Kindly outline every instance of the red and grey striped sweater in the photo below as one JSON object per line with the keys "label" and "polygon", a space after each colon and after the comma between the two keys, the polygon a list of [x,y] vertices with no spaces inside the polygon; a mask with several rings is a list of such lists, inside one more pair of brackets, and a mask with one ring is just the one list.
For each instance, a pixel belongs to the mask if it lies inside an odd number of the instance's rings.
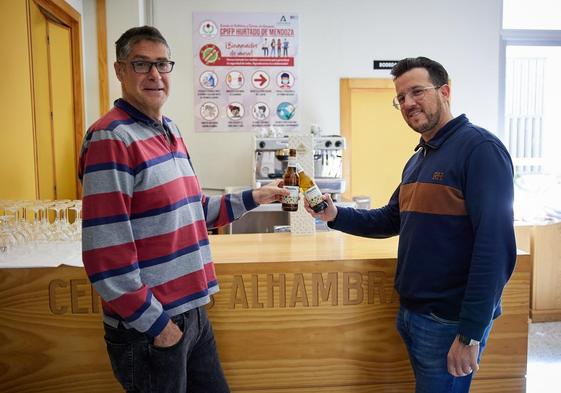
{"label": "red and grey striped sweater", "polygon": [[86,271],[95,289],[101,295],[105,322],[116,327],[120,320],[125,326],[155,336],[165,327],[170,317],[207,303],[211,294],[219,290],[209,246],[207,229],[224,225],[236,219],[257,206],[250,191],[220,196],[205,196],[193,171],[187,151],[177,126],[165,116],[161,124],[148,117],[120,98],[113,109],[92,125],[85,136],[80,156],[79,175],[83,185],[83,260]]}

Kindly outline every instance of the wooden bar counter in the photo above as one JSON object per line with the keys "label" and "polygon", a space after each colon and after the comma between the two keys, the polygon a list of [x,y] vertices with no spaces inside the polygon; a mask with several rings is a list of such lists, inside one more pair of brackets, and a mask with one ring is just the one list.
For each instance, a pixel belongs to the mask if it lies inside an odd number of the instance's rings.
{"label": "wooden bar counter", "polygon": [[[221,290],[208,306],[225,372],[233,393],[414,392],[414,380],[405,349],[393,325],[399,302],[393,287],[396,259],[397,239],[376,240],[353,237],[335,231],[306,236],[283,234],[222,235],[210,237]],[[112,375],[103,342],[99,300],[91,288],[82,267],[59,266],[55,268],[0,268],[0,393],[58,392],[122,392]],[[525,392],[530,270],[529,255],[519,255],[515,272],[504,292],[503,301],[504,315],[496,321],[472,392]]]}
{"label": "wooden bar counter", "polygon": [[538,222],[534,223],[515,223],[515,230],[517,245],[519,249],[530,252],[532,269],[530,291],[530,317],[533,322],[544,322],[561,321],[561,266],[561,222]]}

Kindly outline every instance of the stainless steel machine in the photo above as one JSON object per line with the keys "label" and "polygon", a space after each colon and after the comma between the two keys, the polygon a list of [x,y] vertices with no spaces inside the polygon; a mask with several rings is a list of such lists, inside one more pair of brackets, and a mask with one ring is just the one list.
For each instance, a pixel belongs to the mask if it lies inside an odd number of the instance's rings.
{"label": "stainless steel machine", "polygon": [[[314,157],[314,179],[322,192],[329,192],[338,205],[345,203],[340,201],[340,196],[345,190],[345,181],[343,177],[343,170],[342,154],[347,145],[344,137],[336,136],[318,136],[313,139],[314,147],[313,151]],[[276,179],[282,178],[288,162],[288,137],[255,137],[254,142],[253,187],[263,186]],[[289,213],[281,210],[281,205],[278,203],[261,205],[252,210],[229,226],[228,233],[261,233],[282,231],[289,228]],[[316,230],[327,230],[325,223],[316,224]]]}
{"label": "stainless steel machine", "polygon": [[[334,200],[340,199],[340,194],[345,191],[345,181],[343,177],[342,162],[342,154],[346,146],[345,138],[338,135],[331,136],[314,136],[314,172],[313,177],[321,191],[330,193]],[[254,157],[254,186],[265,185],[277,178],[281,178],[287,165],[288,153],[288,137],[255,137]]]}

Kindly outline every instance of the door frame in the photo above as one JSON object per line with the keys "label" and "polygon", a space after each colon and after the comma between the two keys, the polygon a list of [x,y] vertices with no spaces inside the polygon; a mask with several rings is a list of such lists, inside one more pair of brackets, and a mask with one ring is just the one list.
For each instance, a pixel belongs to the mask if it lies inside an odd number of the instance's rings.
{"label": "door frame", "polygon": [[97,44],[98,73],[99,81],[98,87],[99,89],[99,114],[100,116],[109,111],[109,80],[108,65],[107,42],[106,10],[106,0],[96,0],[96,22]]}
{"label": "door frame", "polygon": [[[30,1],[32,1],[55,20],[65,25],[70,29],[71,39],[71,49],[73,85],[74,119],[75,151],[76,160],[75,164],[77,167],[84,131],[84,99],[83,76],[82,49],[81,15],[71,6],[63,0],[27,0],[28,18],[28,22],[30,19]],[[81,186],[77,179],[75,180],[78,199],[81,197]],[[32,94],[33,115],[35,112],[35,100]],[[32,62],[30,63],[31,69],[33,68]],[[35,120],[33,123],[35,129]],[[28,36],[31,37],[30,31]],[[39,179],[36,179],[37,184]],[[38,172],[36,170],[36,177]]]}
{"label": "door frame", "polygon": [[351,166],[352,136],[352,120],[351,116],[352,110],[352,106],[351,99],[353,90],[364,89],[394,89],[393,79],[387,78],[340,78],[340,130],[341,134],[346,140],[346,149],[343,155],[343,177],[347,184],[345,191],[342,195],[344,199],[351,200],[352,198]]}

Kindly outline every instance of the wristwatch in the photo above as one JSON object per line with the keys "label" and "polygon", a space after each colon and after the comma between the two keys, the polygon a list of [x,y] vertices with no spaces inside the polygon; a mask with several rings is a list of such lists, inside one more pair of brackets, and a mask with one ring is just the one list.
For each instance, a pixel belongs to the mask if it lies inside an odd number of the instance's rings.
{"label": "wristwatch", "polygon": [[472,346],[479,345],[480,343],[479,341],[475,340],[463,335],[458,335],[459,342],[467,346]]}

